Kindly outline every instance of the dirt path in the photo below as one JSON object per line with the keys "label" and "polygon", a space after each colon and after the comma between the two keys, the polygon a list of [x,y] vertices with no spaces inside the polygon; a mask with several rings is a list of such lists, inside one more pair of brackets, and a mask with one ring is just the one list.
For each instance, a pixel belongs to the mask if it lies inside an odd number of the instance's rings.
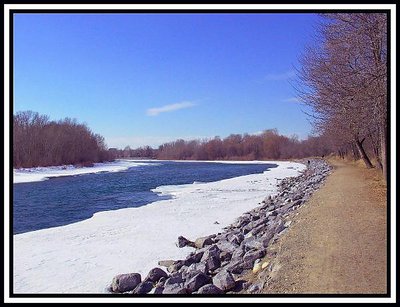
{"label": "dirt path", "polygon": [[270,249],[277,252],[276,258],[271,261],[272,265],[271,279],[264,285],[263,293],[346,293],[350,294],[363,293],[386,293],[386,243],[386,192],[385,187],[379,179],[375,170],[370,170],[337,160],[329,161],[334,166],[335,170],[328,178],[324,185],[298,212],[294,217],[288,232],[279,239]]}

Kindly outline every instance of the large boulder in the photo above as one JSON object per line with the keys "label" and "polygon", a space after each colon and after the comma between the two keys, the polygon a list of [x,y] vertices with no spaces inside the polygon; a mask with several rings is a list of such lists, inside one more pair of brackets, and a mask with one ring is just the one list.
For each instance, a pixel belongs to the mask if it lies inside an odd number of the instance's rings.
{"label": "large boulder", "polygon": [[163,294],[184,294],[188,293],[187,289],[185,288],[184,281],[180,272],[174,274],[169,278],[165,281],[164,285]]}
{"label": "large boulder", "polygon": [[240,260],[241,260],[245,253],[245,246],[242,241],[242,245],[239,248],[234,251],[231,258],[233,261]]}
{"label": "large boulder", "polygon": [[165,281],[164,286],[165,286],[173,284],[182,283],[183,285],[184,281],[184,278],[183,280],[182,273],[180,272],[178,272],[173,274]]}
{"label": "large boulder", "polygon": [[169,273],[173,273],[177,272],[180,268],[184,266],[185,262],[186,261],[181,260],[177,260],[179,261],[176,261],[171,265],[167,268],[167,270]]}
{"label": "large boulder", "polygon": [[195,293],[198,294],[223,294],[224,292],[216,286],[212,284],[207,284],[203,286]]}
{"label": "large boulder", "polygon": [[201,263],[195,263],[189,266],[187,271],[197,271],[201,272],[205,274],[208,272],[208,269],[205,263],[199,262]]}
{"label": "large boulder", "polygon": [[204,253],[204,251],[200,251],[193,253],[186,258],[184,263],[185,263],[186,266],[190,266],[191,264],[200,262],[202,257]]}
{"label": "large boulder", "polygon": [[226,270],[234,274],[238,274],[242,273],[244,269],[243,262],[241,259],[239,260],[232,260],[223,268]]}
{"label": "large boulder", "polygon": [[215,233],[214,235],[207,236],[205,237],[201,237],[195,240],[194,245],[195,243],[195,247],[199,249],[212,244],[214,243],[213,237],[214,238],[216,237]]}
{"label": "large boulder", "polygon": [[236,284],[234,279],[232,275],[229,271],[225,270],[223,270],[221,271],[213,277],[213,284],[220,289],[225,292],[230,290],[234,288]]}
{"label": "large boulder", "polygon": [[221,266],[221,262],[219,258],[218,256],[218,258],[214,256],[211,256],[205,260],[205,264],[207,268],[208,271],[214,271],[220,267]]}
{"label": "large boulder", "polygon": [[149,281],[146,281],[142,282],[134,289],[133,294],[145,294],[149,293],[152,289],[153,287],[153,283]]}
{"label": "large boulder", "polygon": [[168,276],[168,275],[165,271],[160,268],[157,268],[157,267],[150,270],[147,276],[144,280],[145,281],[149,281],[153,283],[155,283],[157,282],[163,277],[167,278]]}
{"label": "large boulder", "polygon": [[[232,253],[238,248],[239,244],[234,243],[226,240],[222,240],[217,243],[217,247],[222,251],[226,251]],[[235,240],[234,242],[236,242]]]}
{"label": "large boulder", "polygon": [[211,277],[203,273],[200,272],[194,276],[189,280],[185,283],[185,285],[189,292],[191,293],[196,291],[203,286],[207,284],[211,283]]}
{"label": "large boulder", "polygon": [[113,278],[111,287],[113,292],[117,292],[121,293],[134,290],[141,281],[141,275],[138,273],[130,273],[126,274],[120,274],[116,276]]}
{"label": "large boulder", "polygon": [[184,287],[184,285],[180,283],[176,283],[176,284],[165,285],[163,291],[162,289],[162,294],[188,294],[188,290]]}
{"label": "large boulder", "polygon": [[232,257],[232,253],[227,251],[222,251],[220,254],[220,258],[221,262],[228,262],[230,261]]}
{"label": "large boulder", "polygon": [[217,245],[214,244],[204,252],[201,262],[205,263],[209,271],[213,271],[220,267],[221,263],[220,258],[220,252],[221,252]]}
{"label": "large boulder", "polygon": [[219,255],[221,251],[217,245],[215,244],[207,248],[207,249],[204,253],[202,259],[203,262],[205,258],[206,259],[211,256],[218,257],[219,259]]}
{"label": "large boulder", "polygon": [[263,240],[253,237],[248,237],[250,238],[245,238],[242,243],[246,252],[247,251],[254,249],[260,249],[264,248],[262,241]]}

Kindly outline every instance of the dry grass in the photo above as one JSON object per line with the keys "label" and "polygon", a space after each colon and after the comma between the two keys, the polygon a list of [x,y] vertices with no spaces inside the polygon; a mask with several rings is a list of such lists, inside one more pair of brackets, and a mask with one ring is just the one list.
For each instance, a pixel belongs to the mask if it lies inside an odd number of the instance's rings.
{"label": "dry grass", "polygon": [[329,158],[329,162],[334,166],[335,170],[328,178],[324,186],[301,208],[290,217],[293,221],[289,231],[274,244],[269,247],[269,252],[277,252],[277,256],[272,259],[270,268],[262,271],[257,274],[250,273],[246,276],[247,280],[254,280],[264,279],[265,283],[263,293],[345,293],[349,294],[386,293],[386,272],[387,268],[386,259],[386,235],[387,231],[386,220],[386,186],[377,169],[367,169],[358,162],[351,162],[333,158]]}

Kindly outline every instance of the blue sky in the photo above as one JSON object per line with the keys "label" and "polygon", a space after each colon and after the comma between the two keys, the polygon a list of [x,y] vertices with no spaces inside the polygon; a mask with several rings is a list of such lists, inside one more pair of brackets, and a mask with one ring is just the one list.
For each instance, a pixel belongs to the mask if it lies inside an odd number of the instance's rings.
{"label": "blue sky", "polygon": [[122,148],[129,144],[132,148],[148,144],[155,147],[164,142],[179,139],[207,138],[216,136],[225,137],[233,133],[256,133],[266,129],[277,128],[281,134],[290,135],[295,134],[304,139],[312,130],[304,111],[308,108],[295,101],[296,93],[289,81],[295,79],[295,67],[299,67],[299,58],[306,45],[312,42],[313,32],[319,17],[312,14],[162,14],[16,14],[14,25],[14,111],[30,110],[49,115],[51,119],[70,117],[86,123],[95,132],[105,136],[108,146]]}

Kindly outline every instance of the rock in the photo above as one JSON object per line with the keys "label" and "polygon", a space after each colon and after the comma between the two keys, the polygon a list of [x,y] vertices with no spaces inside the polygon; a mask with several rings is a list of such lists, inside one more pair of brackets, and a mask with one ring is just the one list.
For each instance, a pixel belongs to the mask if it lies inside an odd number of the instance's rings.
{"label": "rock", "polygon": [[215,238],[216,234],[204,237],[201,237],[197,239],[196,239],[194,243],[195,247],[199,249],[212,244],[214,243],[213,238]]}
{"label": "rock", "polygon": [[166,267],[168,267],[172,265],[177,261],[174,260],[162,260],[158,262],[158,265]]}
{"label": "rock", "polygon": [[278,223],[274,229],[275,234],[278,234],[285,229],[284,222],[283,224],[282,220],[279,220]]}
{"label": "rock", "polygon": [[243,262],[240,258],[239,260],[233,261],[230,262],[224,269],[234,274],[238,274],[242,273],[244,269]]}
{"label": "rock", "polygon": [[178,272],[173,274],[165,281],[164,286],[163,294],[183,294],[188,292],[184,286],[184,280],[182,277],[182,273]]}
{"label": "rock", "polygon": [[236,233],[232,235],[228,236],[228,241],[236,245],[240,245],[240,244],[243,240],[244,239],[244,235],[243,234],[239,232],[240,233]]}
{"label": "rock", "polygon": [[265,249],[269,244],[270,240],[273,238],[274,234],[274,232],[270,230],[263,234],[263,235],[261,239],[262,244]]}
{"label": "rock", "polygon": [[257,227],[250,231],[252,232],[250,232],[253,236],[254,237],[259,237],[260,235],[260,233],[264,232],[266,229],[266,225],[261,225]]}
{"label": "rock", "polygon": [[145,294],[149,293],[152,289],[153,287],[153,283],[150,281],[146,281],[142,282],[134,289],[133,294]]}
{"label": "rock", "polygon": [[168,286],[169,285],[181,283],[183,284],[184,282],[182,275],[183,274],[179,272],[174,274],[173,274],[165,281],[164,286]]}
{"label": "rock", "polygon": [[175,273],[176,272],[183,266],[185,262],[181,260],[177,260],[179,261],[176,261],[171,265],[167,268],[167,271],[171,273]]}
{"label": "rock", "polygon": [[217,245],[215,244],[213,244],[213,245],[206,249],[201,260],[203,261],[211,256],[213,256],[219,258],[219,255],[221,251]]}
{"label": "rock", "polygon": [[248,289],[247,292],[251,293],[255,293],[260,291],[261,288],[260,285],[256,284],[251,285]]}
{"label": "rock", "polygon": [[157,267],[150,270],[147,276],[144,280],[145,281],[149,281],[155,283],[157,282],[163,277],[167,278],[168,276],[168,275],[165,271],[160,268],[157,268]]}
{"label": "rock", "polygon": [[204,252],[201,262],[205,263],[207,267],[208,270],[212,271],[220,267],[221,264],[220,259],[220,250],[217,245],[214,244]]}
{"label": "rock", "polygon": [[226,262],[231,260],[232,256],[232,253],[227,251],[222,251],[220,254],[220,259],[222,262]]}
{"label": "rock", "polygon": [[185,288],[183,284],[176,283],[178,284],[174,284],[165,286],[162,292],[162,294],[188,294],[188,292],[186,288]]}
{"label": "rock", "polygon": [[163,286],[168,277],[161,277],[157,283],[156,284],[157,287],[159,287]]}
{"label": "rock", "polygon": [[255,261],[253,267],[252,271],[254,274],[258,272],[262,269],[262,263],[259,259]]}
{"label": "rock", "polygon": [[196,291],[203,286],[210,283],[211,281],[211,277],[203,273],[198,273],[187,282],[185,284],[186,289],[191,293]]}
{"label": "rock", "polygon": [[241,260],[245,253],[244,249],[244,245],[242,242],[242,245],[237,249],[236,250],[232,255],[231,260],[232,261],[234,261]]}
{"label": "rock", "polygon": [[178,239],[177,246],[180,248],[187,246],[194,247],[195,247],[195,246],[194,242],[191,241],[182,236],[179,236]]}
{"label": "rock", "polygon": [[120,274],[114,277],[112,281],[112,291],[121,293],[133,290],[141,281],[141,275],[138,273],[130,273],[126,274]]}
{"label": "rock", "polygon": [[[198,270],[191,270],[187,267],[185,267],[185,270],[181,270],[182,274],[182,277],[185,281],[186,282],[193,278],[196,275],[200,273],[203,273]],[[208,272],[204,273],[204,275],[205,274]]]}
{"label": "rock", "polygon": [[190,266],[191,264],[200,262],[202,257],[203,257],[204,253],[204,251],[199,251],[195,253],[194,253],[187,257],[184,263],[186,266]]}
{"label": "rock", "polygon": [[205,275],[208,271],[207,265],[205,263],[199,262],[201,263],[195,263],[191,265],[188,267],[188,271],[198,271],[204,273]]}
{"label": "rock", "polygon": [[241,265],[242,269],[245,270],[250,270],[252,269],[254,265],[254,261],[249,259],[247,260],[242,262]]}
{"label": "rock", "polygon": [[213,256],[209,256],[211,257],[207,258],[205,262],[204,262],[206,266],[208,271],[213,271],[217,269],[221,266],[221,262],[219,258],[220,257]]}
{"label": "rock", "polygon": [[223,270],[217,274],[213,277],[213,284],[220,289],[225,292],[230,290],[234,288],[235,286],[235,281],[232,275],[229,271],[225,270]]}
{"label": "rock", "polygon": [[240,243],[235,243],[224,240],[222,240],[217,243],[217,247],[219,248],[221,252],[224,251],[230,252],[231,254],[238,248],[239,244]]}
{"label": "rock", "polygon": [[285,222],[284,225],[285,228],[289,227],[291,225],[292,221],[288,220],[290,221]]}
{"label": "rock", "polygon": [[255,260],[256,260],[263,257],[265,255],[265,251],[263,250],[253,250],[255,251],[250,251],[245,254],[243,258],[243,261],[246,262],[251,261],[253,264]]}
{"label": "rock", "polygon": [[244,247],[245,251],[247,251],[257,249],[262,249],[264,248],[263,244],[263,240],[261,239],[256,239],[255,237],[251,237],[249,238],[245,238],[242,243]]}
{"label": "rock", "polygon": [[269,265],[270,261],[269,260],[265,260],[267,261],[262,262],[262,264],[261,268],[264,269]]}
{"label": "rock", "polygon": [[256,222],[249,222],[245,227],[241,228],[243,236],[244,235],[245,235],[251,231],[251,230],[255,228],[256,224]]}
{"label": "rock", "polygon": [[222,294],[224,293],[221,289],[216,286],[212,284],[207,284],[203,286],[195,293],[200,294]]}
{"label": "rock", "polygon": [[162,294],[164,289],[164,287],[159,287],[157,286],[154,291],[154,294]]}

